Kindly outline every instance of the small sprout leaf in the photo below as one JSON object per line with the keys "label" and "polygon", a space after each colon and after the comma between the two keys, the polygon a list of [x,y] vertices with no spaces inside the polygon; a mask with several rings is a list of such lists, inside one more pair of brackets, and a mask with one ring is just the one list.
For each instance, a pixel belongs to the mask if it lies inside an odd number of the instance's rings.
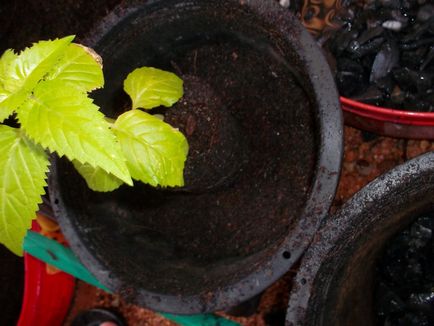
{"label": "small sprout leaf", "polygon": [[164,187],[183,186],[184,182],[183,175],[183,171],[188,149],[187,141],[183,134],[174,128],[154,116],[140,110],[132,110],[124,113],[118,117],[113,127],[127,161],[127,165],[133,178],[149,184],[155,186],[159,185]]}
{"label": "small sprout leaf", "polygon": [[142,67],[135,70],[128,75],[124,82],[124,90],[132,98],[132,108],[135,109],[139,108],[150,109],[163,105],[163,106],[170,107],[182,97],[183,93],[183,81],[173,73],[150,67]]}
{"label": "small sprout leaf", "polygon": [[107,192],[112,191],[120,187],[123,183],[123,181],[111,174],[107,172],[99,167],[94,167],[89,164],[83,164],[75,160],[74,159],[73,164],[76,169],[85,180],[89,188],[95,191],[103,192]]}

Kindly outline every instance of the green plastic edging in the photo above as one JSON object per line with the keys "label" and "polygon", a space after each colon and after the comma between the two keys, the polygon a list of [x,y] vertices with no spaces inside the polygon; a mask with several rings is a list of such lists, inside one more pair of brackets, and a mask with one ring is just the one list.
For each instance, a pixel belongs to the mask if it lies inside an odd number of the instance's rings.
{"label": "green plastic edging", "polygon": [[104,290],[110,293],[110,290],[100,283],[84,266],[76,257],[70,249],[53,240],[33,231],[28,231],[24,241],[23,249],[31,255],[81,280]]}
{"label": "green plastic edging", "polygon": [[183,326],[199,326],[197,325],[206,326],[239,326],[240,324],[238,323],[213,314],[208,314],[192,315],[186,316],[169,314],[165,313],[161,313],[162,316]]}
{"label": "green plastic edging", "polygon": [[[26,252],[42,261],[59,269],[83,281],[93,285],[110,293],[112,292],[99,282],[78,259],[69,248],[34,231],[28,231],[25,238],[23,247]],[[177,323],[182,326],[239,326],[240,324],[235,322],[213,314],[188,315],[177,315],[165,313],[160,314],[168,319]]]}

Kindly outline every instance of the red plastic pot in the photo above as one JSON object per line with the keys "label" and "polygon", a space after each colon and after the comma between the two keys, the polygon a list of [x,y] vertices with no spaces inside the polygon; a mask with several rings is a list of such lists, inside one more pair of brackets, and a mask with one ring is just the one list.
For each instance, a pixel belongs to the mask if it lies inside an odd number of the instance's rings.
{"label": "red plastic pot", "polygon": [[423,139],[434,139],[434,113],[430,112],[419,112],[390,109],[367,104],[349,99],[341,96],[340,99],[344,115],[345,124],[352,126],[356,128],[376,133],[384,136],[400,138]]}
{"label": "red plastic pot", "polygon": [[[24,257],[25,272],[23,301],[19,320],[17,326],[61,326],[68,312],[74,292],[75,284],[75,280],[73,276],[60,271],[53,274],[47,273],[47,265],[43,262],[33,257],[26,253]],[[40,228],[35,221],[32,229],[39,232]]]}
{"label": "red plastic pot", "polygon": [[[385,136],[400,138],[421,139],[434,139],[434,113],[397,110],[367,104],[344,97],[340,97],[344,118],[345,124],[360,129],[368,131]],[[329,31],[338,28],[338,25],[333,24],[333,18],[342,8],[342,1],[332,0],[325,2],[310,0],[304,0],[301,15],[302,23],[317,40],[323,35],[325,28]],[[305,17],[310,17],[306,21]]]}

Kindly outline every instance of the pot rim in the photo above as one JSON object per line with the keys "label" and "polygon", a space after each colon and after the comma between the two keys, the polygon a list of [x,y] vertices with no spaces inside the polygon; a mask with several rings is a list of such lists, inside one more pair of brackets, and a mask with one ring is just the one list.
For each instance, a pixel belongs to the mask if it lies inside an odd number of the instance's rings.
{"label": "pot rim", "polygon": [[344,115],[345,124],[349,125],[356,128],[389,137],[415,139],[434,139],[434,112],[422,112],[398,110],[376,106],[360,102],[344,97],[340,97],[341,102]]}
{"label": "pot rim", "polygon": [[341,96],[340,99],[343,105],[344,110],[368,119],[397,123],[397,124],[421,126],[434,126],[434,112],[425,112],[407,111],[376,106],[357,101]]}
{"label": "pot rim", "polygon": [[[204,298],[209,294],[200,294],[188,296],[170,295],[152,292],[145,289],[132,289],[134,301],[154,310],[182,314],[192,314],[225,309],[238,304],[261,292],[285,273],[299,258],[307,247],[331,205],[338,183],[343,152],[343,122],[338,95],[331,72],[320,50],[313,39],[295,18],[273,1],[249,0],[241,3],[248,6],[257,15],[266,21],[278,17],[279,24],[278,31],[286,36],[286,40],[293,44],[303,44],[301,48],[297,46],[297,54],[306,65],[306,72],[310,77],[310,81],[318,108],[316,122],[320,130],[315,174],[312,181],[312,187],[302,214],[290,233],[297,236],[287,235],[283,242],[274,250],[274,254],[257,269],[246,277],[226,287],[215,289],[212,301]],[[95,275],[100,282],[115,292],[121,288],[127,289],[123,294],[128,294],[128,285],[111,273],[100,259],[88,249],[86,241],[73,225],[73,219],[64,208],[62,204],[62,195],[54,185],[57,178],[56,163],[53,160],[51,177],[49,182],[52,204],[64,234],[68,240],[72,249],[79,257],[85,266]],[[115,9],[96,30],[96,36],[86,38],[87,43],[96,44],[111,27],[136,10],[129,10],[121,7]],[[228,0],[239,5],[239,0]],[[154,4],[163,0],[149,1]],[[291,35],[286,32],[290,30],[295,33]]]}
{"label": "pot rim", "polygon": [[[324,263],[330,257],[335,255],[335,250],[342,238],[349,229],[353,229],[357,232],[362,232],[360,227],[366,224],[365,217],[367,212],[370,208],[369,203],[379,202],[383,198],[389,197],[389,194],[406,185],[411,184],[417,180],[422,180],[428,176],[434,174],[434,152],[428,152],[401,164],[376,178],[365,186],[354,195],[331,217],[320,228],[315,236],[315,239],[310,246],[301,260],[300,267],[294,281],[294,286],[290,294],[286,318],[286,326],[305,325],[305,321],[308,316],[308,312],[310,301],[315,295],[315,283],[317,275]],[[360,203],[368,203],[361,206]]]}
{"label": "pot rim", "polygon": [[[68,312],[74,295],[75,287],[75,278],[67,273],[60,271],[54,274],[47,273],[47,264],[25,252],[24,255],[24,290],[21,311],[16,326],[37,325],[58,326],[62,325]],[[35,221],[32,222],[32,230],[39,232],[40,228],[39,224]]]}

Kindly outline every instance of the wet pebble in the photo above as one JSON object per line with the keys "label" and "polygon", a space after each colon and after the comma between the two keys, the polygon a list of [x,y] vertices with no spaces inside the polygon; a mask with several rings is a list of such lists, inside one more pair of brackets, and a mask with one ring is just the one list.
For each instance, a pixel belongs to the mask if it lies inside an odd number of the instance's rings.
{"label": "wet pebble", "polygon": [[323,47],[330,55],[336,63],[335,74],[337,85],[341,95],[348,97],[370,104],[405,110],[434,112],[434,5],[432,1],[420,0],[386,0],[364,1],[362,6],[360,1],[348,0],[335,18],[341,27],[337,32],[321,38],[321,43]]}
{"label": "wet pebble", "polygon": [[432,4],[426,4],[422,6],[418,9],[417,16],[416,15],[417,20],[423,22],[427,21],[434,16],[434,5]]}
{"label": "wet pebble", "polygon": [[383,27],[386,29],[391,30],[396,32],[400,31],[403,27],[403,23],[401,21],[395,20],[387,20],[382,23],[382,27]]}
{"label": "wet pebble", "polygon": [[434,228],[434,213],[418,217],[411,225],[396,236],[388,243],[383,255],[379,260],[377,267],[375,299],[375,308],[378,320],[378,325],[401,325],[411,326],[434,325]]}

